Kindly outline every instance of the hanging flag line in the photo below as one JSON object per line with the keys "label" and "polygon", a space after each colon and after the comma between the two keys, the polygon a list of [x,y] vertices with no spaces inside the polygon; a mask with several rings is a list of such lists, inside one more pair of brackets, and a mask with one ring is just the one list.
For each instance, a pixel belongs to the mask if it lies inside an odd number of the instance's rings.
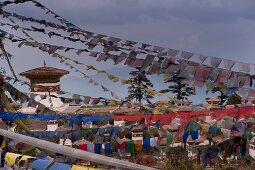
{"label": "hanging flag line", "polygon": [[[75,67],[66,62],[65,61],[65,60],[69,60],[75,63],[76,64],[83,65],[87,67],[87,71],[89,70],[93,70],[98,72],[96,73],[102,73],[107,75],[108,79],[114,82],[120,81],[119,80],[119,78],[113,75],[106,72],[107,71],[97,69],[93,66],[91,65],[87,65],[83,63],[78,61],[79,60],[72,60],[71,58],[67,57],[65,57],[54,52],[53,57],[56,57],[62,60],[59,62],[63,63],[63,61],[65,65],[70,66],[71,69],[73,69],[75,68],[75,72],[81,72],[85,77],[89,77],[84,74],[84,73],[77,69]],[[24,28],[18,26],[17,29],[20,28],[21,28],[23,33],[30,39],[34,40],[35,41],[31,36],[24,31]],[[108,91],[110,90],[103,85],[100,85],[104,91]],[[91,83],[95,82],[93,83],[96,85],[100,84],[98,82],[94,80],[90,80]],[[118,99],[118,95],[117,97],[114,92],[111,92],[111,95],[116,98]],[[23,43],[18,45],[20,48],[22,44],[23,46]],[[80,48],[77,53],[82,50]],[[127,80],[123,80],[121,81],[127,82]],[[54,46],[52,45],[46,44],[49,46]],[[66,47],[69,49],[72,49],[68,47]],[[14,21],[11,22],[15,23]]]}
{"label": "hanging flag line", "polygon": [[28,28],[17,25],[13,20],[9,18],[9,19],[13,24],[2,22],[0,22],[0,26],[8,26],[12,29],[16,30],[17,31],[18,29],[22,29],[26,31],[33,32],[37,32],[41,33],[45,35],[48,35],[49,38],[54,37],[52,36],[60,37],[65,40],[71,41],[72,42],[76,42],[78,41],[82,43],[83,43],[87,42],[78,38],[72,38],[68,36],[65,36],[59,33],[57,33],[53,31],[48,31],[48,33],[45,29],[39,28],[32,26],[30,27],[32,28]]}
{"label": "hanging flag line", "polygon": [[[124,84],[128,84],[132,85],[136,87],[138,87],[138,85],[134,84],[131,82],[127,80],[122,80],[118,77],[114,75],[110,74],[103,70],[96,69],[95,67],[91,65],[87,65],[83,63],[78,61],[79,60],[72,60],[71,58],[62,56],[56,53],[53,53],[53,57],[57,57],[61,59],[60,63],[61,62],[63,62],[67,65],[70,66],[71,69],[75,68],[69,64],[70,63],[65,62],[65,60],[70,60],[74,62],[75,64],[84,65],[87,67],[87,70],[93,70],[98,72],[96,73],[101,73],[106,75],[108,79],[114,82],[116,82],[121,81],[123,85]],[[148,88],[144,90],[148,93],[152,95],[156,95],[156,94],[160,96],[164,95],[164,94]],[[35,41],[29,34],[27,34],[23,28],[18,26],[18,27],[13,26],[15,27],[11,27],[15,29],[21,28],[23,33],[30,39],[34,40]],[[101,86],[104,91],[109,91],[107,88],[102,85]],[[112,92],[111,91],[111,95],[118,99],[118,97]],[[80,54],[82,50],[80,49],[78,49],[77,54]],[[22,42],[17,46],[20,47],[25,43]],[[66,48],[65,52],[68,48],[69,50],[72,48],[66,47],[64,48]],[[74,70],[77,72],[82,72],[77,69]],[[54,45],[46,44],[47,45],[51,47]],[[94,81],[96,86],[98,83],[95,81]],[[60,47],[57,49],[63,48],[65,47]],[[16,24],[15,22],[11,20],[12,22]],[[93,82],[93,80],[90,80],[90,82]],[[85,76],[87,76],[83,74],[84,73],[81,73]],[[44,42],[43,45],[45,45]],[[64,58],[64,60],[62,59]]]}
{"label": "hanging flag line", "polygon": [[8,91],[11,96],[15,101],[19,100],[21,104],[25,103],[29,104],[33,104],[34,103],[39,107],[43,108],[43,111],[47,113],[56,113],[56,111],[44,105],[39,101],[37,101],[34,99],[26,95],[25,93],[21,92],[17,89],[7,82],[5,82],[4,87],[5,90]]}
{"label": "hanging flag line", "polygon": [[[219,66],[222,61],[224,61],[224,67],[227,69],[231,70],[236,63],[238,63],[239,70],[242,72],[249,73],[251,69],[249,68],[254,67],[255,69],[255,65],[241,62],[238,62],[226,59],[222,59],[218,57],[210,57],[200,54],[193,53],[185,51],[183,51],[172,49],[166,49],[162,47],[160,47],[154,46],[155,49],[159,49],[158,50],[152,50],[153,54],[151,53],[153,57],[152,61],[148,64],[150,65],[153,61],[156,56],[159,57],[160,55],[159,61],[159,65],[163,65],[162,61],[166,62],[170,60],[172,60],[172,58],[176,58],[179,56],[184,59],[188,59],[188,61],[191,57],[196,56],[201,62],[201,64],[204,63],[207,58],[211,58],[211,67],[214,67]],[[144,60],[142,59],[138,59],[137,60],[136,55],[141,54],[143,54],[143,52],[135,51],[135,48],[132,45],[132,41],[129,41],[128,42],[128,46],[131,46],[132,46],[132,50],[131,51],[126,57],[140,63]],[[88,44],[90,45],[92,44],[91,48],[93,49],[96,45],[95,46],[96,42],[95,41],[104,41],[101,39],[107,36],[99,34],[97,36],[93,43],[91,42]],[[35,19],[31,18],[27,18],[23,16],[15,15],[14,16],[18,17],[18,19],[30,21],[30,20],[35,23]],[[44,24],[48,26],[50,25],[56,28],[61,28],[61,26],[47,23],[48,24]],[[12,14],[8,13],[3,12],[0,14],[3,14],[8,17]],[[70,26],[70,24],[66,24],[69,25],[69,31],[72,32],[74,26]],[[104,54],[107,55],[111,50],[106,48],[107,53]],[[109,47],[108,43],[104,43],[104,47]],[[39,23],[45,23],[40,20],[36,20]],[[159,52],[157,51],[162,51],[160,52],[165,54],[158,54]],[[164,58],[164,56],[168,57],[170,58]],[[39,6],[42,6],[39,2]],[[43,9],[47,9],[44,6]],[[116,51],[116,47],[115,49],[112,51]],[[75,33],[70,35],[75,35]],[[161,52],[163,51],[168,51],[166,52]],[[76,27],[75,27],[76,30],[78,28]],[[35,3],[37,4],[36,0]],[[66,22],[69,23],[71,22]],[[108,40],[103,40],[106,41]]]}
{"label": "hanging flag line", "polygon": [[[80,36],[78,35],[82,35],[82,37],[84,37],[83,41],[87,42],[86,46],[87,45],[89,49],[93,49],[94,47],[98,45],[106,47],[109,46],[107,40],[101,39],[102,37],[103,39],[102,35],[97,35],[93,40],[92,42],[91,35],[87,35],[83,33],[77,32],[78,31],[67,27],[50,22],[45,20],[41,20],[35,19],[31,17],[26,17],[15,13],[11,13],[3,10],[1,12],[0,10],[0,15],[4,16],[3,17],[3,18],[7,18],[12,17],[22,21],[22,22],[25,21],[30,22],[37,23],[41,25],[44,25],[46,29],[47,28],[50,27],[58,30],[59,29],[63,30],[64,31],[71,32],[70,36],[72,36],[77,35],[79,38],[80,40]],[[127,48],[122,47],[117,49],[114,46],[115,50],[130,50]],[[37,29],[35,26],[33,30],[42,31],[42,29]],[[10,20],[13,22],[13,21],[11,18]],[[113,47],[112,45],[112,49],[113,51]],[[91,39],[90,41],[88,40]]]}
{"label": "hanging flag line", "polygon": [[[7,38],[13,42],[20,42],[21,40],[21,43],[19,43],[18,47],[20,47],[23,45],[29,46],[34,48],[38,47],[38,49],[44,52],[46,52],[52,55],[52,57],[60,59],[60,63],[63,63],[71,68],[75,70],[75,72],[79,72],[86,78],[90,78],[86,74],[81,71],[67,62],[65,61],[69,60],[75,63],[76,64],[83,65],[87,67],[87,71],[90,70],[97,71],[95,72],[100,73],[106,75],[108,79],[112,81],[113,82],[117,82],[121,81],[122,84],[127,84],[139,87],[139,86],[133,83],[128,80],[123,80],[116,76],[112,74],[107,73],[105,70],[100,70],[91,65],[87,65],[77,60],[74,60],[70,58],[59,54],[55,52],[56,50],[65,49],[70,49],[69,47],[57,46],[49,44],[44,43],[40,43],[35,40],[34,41],[36,42],[27,41],[26,39],[16,36],[12,34],[8,34],[9,36],[9,38]],[[89,83],[95,83],[93,84],[97,86],[100,85],[104,91],[111,91],[103,85],[98,83],[96,80],[90,79]],[[164,94],[148,88],[146,88],[147,93],[149,93],[153,95],[157,95],[160,96],[164,95]],[[119,97],[113,92],[111,92],[111,94],[114,98],[119,99]],[[30,36],[29,37],[30,39],[34,39]],[[14,37],[18,38],[19,39],[14,39]]]}
{"label": "hanging flag line", "polygon": [[[52,55],[52,57],[60,59],[60,63],[64,63],[66,65],[70,67],[70,69],[75,70],[75,72],[77,72],[81,73],[84,77],[89,79],[89,83],[93,83],[95,86],[99,86],[106,92],[108,92],[109,91],[112,97],[116,99],[121,99],[114,93],[116,92],[111,91],[102,84],[101,84],[97,81],[91,78],[87,75],[78,69],[67,62],[65,61],[67,60],[71,60],[71,59],[59,54],[55,52]],[[38,47],[38,49],[44,52],[45,52],[49,53],[45,47],[45,45],[46,44],[41,44],[37,42],[23,42],[25,41],[21,42],[21,43],[35,48],[36,47]],[[13,38],[14,37],[21,38],[16,36],[9,34],[12,38],[9,37],[12,42]],[[95,67],[87,65],[87,70],[92,69]],[[15,39],[14,42],[19,41],[23,41],[20,39]],[[20,43],[19,45],[17,46],[21,47]],[[4,32],[0,30],[2,33]],[[44,47],[42,47],[43,45]],[[42,46],[39,46],[40,45]]]}
{"label": "hanging flag line", "polygon": [[17,0],[11,1],[5,0],[4,2],[0,2],[0,9],[11,4],[18,4],[28,2],[32,0]]}
{"label": "hanging flag line", "polygon": [[[206,82],[206,86],[211,88],[219,86],[221,82],[225,82],[231,88],[236,87],[235,91],[239,90],[239,86],[240,87],[248,85],[251,86],[252,82],[252,78],[248,75],[241,73],[237,73],[225,70],[217,69],[213,69],[203,66],[198,63],[193,62],[185,60],[178,60],[182,64],[176,65],[171,65],[166,69],[166,73],[172,75],[179,72],[180,76],[185,78],[187,80],[191,78],[194,82],[194,86],[200,87],[204,85],[204,82]],[[49,53],[50,48],[48,44],[39,43],[37,42],[25,41],[18,37],[20,39],[14,39],[14,35],[10,34],[7,38],[14,42],[18,41],[22,41],[19,46],[24,44],[35,48],[37,47],[41,50],[45,52]],[[71,69],[75,69],[76,72],[81,72],[85,77],[85,74],[67,62],[65,60],[73,60],[69,58],[55,52],[51,55],[54,57],[59,58],[61,63],[65,63],[66,65],[70,66]],[[163,94],[153,90],[149,89],[145,89],[148,94],[161,96]],[[110,74],[105,73],[109,79],[113,80],[113,82],[118,82],[119,80],[118,78]],[[104,73],[104,71],[97,69],[91,65],[87,65],[87,69],[91,69],[100,72]],[[127,80],[121,80],[122,84],[134,84]],[[97,86],[100,84],[92,79],[88,82],[93,83]],[[248,93],[249,97],[254,93],[251,88]],[[105,91],[109,90],[103,85],[100,87]],[[197,82],[202,82],[202,85],[197,84]],[[244,89],[240,89],[240,91],[244,92]],[[116,94],[112,93],[110,94],[113,96]],[[208,77],[209,79],[211,81],[208,81]]]}
{"label": "hanging flag line", "polygon": [[[142,59],[134,59],[134,58],[133,57],[137,54],[131,53],[129,53],[133,55],[129,55],[127,58],[126,64],[135,65],[135,67],[142,65],[144,66],[144,62],[146,62]],[[158,71],[156,70],[159,70],[161,66],[161,62],[153,62],[153,63],[149,70],[150,73],[154,73]],[[214,67],[218,67],[222,59],[221,59],[217,57],[211,57],[211,65]],[[180,57],[186,59],[184,60],[189,60],[193,55],[193,53],[183,51],[180,53]],[[247,72],[250,70],[245,69],[247,65],[244,64],[246,63],[240,63],[239,66],[243,71]],[[197,55],[202,64],[208,57],[202,55]],[[178,52],[178,50],[171,50],[171,56],[169,57],[175,56],[177,56]],[[228,66],[229,69],[231,67],[231,63],[229,67],[229,61],[230,63],[231,61],[224,60],[224,65]],[[100,55],[99,58],[101,57],[100,61],[101,59],[105,60],[110,56],[107,56],[103,54],[104,55]],[[163,95],[149,89],[148,92],[154,93],[154,94]],[[162,67],[165,63],[167,66],[167,62],[169,65],[169,61],[168,60],[164,60],[163,64],[162,62]],[[82,52],[82,49],[80,49],[79,53]],[[151,56],[153,60],[154,57]],[[174,58],[175,61],[177,57]],[[132,60],[129,58],[133,58]],[[172,57],[171,61],[173,59]],[[71,68],[73,67],[71,66],[70,66]],[[147,57],[149,58],[148,55]],[[77,52],[78,54],[78,51]],[[116,82],[116,79],[115,80]]]}
{"label": "hanging flag line", "polygon": [[[82,32],[89,32],[87,31],[86,31],[73,24],[51,10],[35,0],[31,1],[35,4],[35,6],[47,11],[46,14],[53,14],[55,19],[56,17],[61,23],[70,28],[72,28],[80,30]],[[250,72],[250,69],[251,65],[254,69],[255,67],[254,63],[253,65],[252,65],[248,63],[240,62],[238,62],[239,70],[246,73]],[[210,57],[211,61],[211,66],[214,67],[214,68],[219,66],[223,59],[218,57]],[[181,51],[181,57],[188,60],[194,55],[194,53],[185,51]],[[154,52],[159,52],[162,54],[157,57],[164,56],[162,53],[164,53],[165,48],[156,46],[154,46],[153,51]],[[224,60],[224,64],[227,69],[232,69],[233,66],[231,67],[232,60],[228,60]],[[200,54],[198,54],[199,58],[203,60],[202,63],[206,60],[206,57],[208,58],[209,57]],[[138,44],[142,47],[143,47],[144,43],[140,43],[132,41],[129,42],[132,42],[134,44]],[[119,41],[119,38],[111,37],[108,38],[118,39]],[[101,36],[108,37],[107,35],[103,35]],[[144,49],[143,48],[139,48],[142,49]],[[125,40],[128,41],[130,40]],[[90,31],[89,33],[91,33]],[[133,50],[132,48],[131,50]],[[230,61],[230,63],[228,62]]]}
{"label": "hanging flag line", "polygon": [[[147,60],[139,59],[132,59],[128,58],[126,62],[124,62],[133,67],[142,66],[140,65],[147,67],[153,59],[155,57],[151,56],[147,56],[146,59]],[[154,62],[152,66],[150,68],[150,72],[153,73],[157,72],[160,68],[161,65],[164,69],[165,68],[169,67],[169,63],[173,62],[178,58],[175,57],[170,59],[172,60],[164,60],[162,64],[162,66],[160,62]],[[119,57],[116,55],[110,55],[110,58],[115,59],[115,62],[121,61],[126,58],[127,55],[122,55],[122,53]],[[234,65],[236,63],[229,60],[224,60],[224,65],[230,70]],[[99,60],[102,60],[102,58],[105,62],[109,57],[109,55],[104,55],[102,52],[99,56]],[[216,58],[212,59],[212,65],[216,66],[220,64],[219,63],[220,60]],[[202,64],[208,57],[202,55],[197,55]],[[187,52],[184,52],[180,55],[187,59],[191,54]],[[93,56],[97,56],[98,52],[90,52],[90,55]],[[175,50],[176,51],[172,51],[173,55],[177,55],[178,52]],[[244,67],[245,64],[241,63],[240,65],[243,66],[240,68],[247,68],[249,67]],[[81,48],[80,51],[77,50],[78,55],[82,50]],[[160,72],[164,72],[164,70],[160,70]],[[113,78],[112,80],[116,81],[117,80]],[[71,49],[67,49],[65,50],[69,50]],[[218,68],[213,68],[216,69]],[[76,62],[77,64],[77,61]]]}

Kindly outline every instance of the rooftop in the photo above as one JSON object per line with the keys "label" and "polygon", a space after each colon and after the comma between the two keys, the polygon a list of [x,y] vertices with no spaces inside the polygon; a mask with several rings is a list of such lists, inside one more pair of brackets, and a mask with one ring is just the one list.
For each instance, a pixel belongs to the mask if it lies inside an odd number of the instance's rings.
{"label": "rooftop", "polygon": [[19,74],[19,75],[27,77],[31,77],[36,76],[36,77],[41,76],[63,76],[67,74],[70,74],[68,73],[70,72],[65,70],[52,67],[44,66],[45,67],[40,67],[26,71]]}

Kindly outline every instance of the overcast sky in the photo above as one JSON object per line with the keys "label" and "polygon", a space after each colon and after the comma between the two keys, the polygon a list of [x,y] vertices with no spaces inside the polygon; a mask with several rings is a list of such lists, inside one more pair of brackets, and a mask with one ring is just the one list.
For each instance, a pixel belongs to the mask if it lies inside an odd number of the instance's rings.
{"label": "overcast sky", "polygon": [[254,57],[255,51],[255,11],[254,13],[255,4],[255,0],[71,0],[43,0],[42,2],[58,13],[74,23],[84,28],[95,32],[107,34],[127,39],[130,39],[142,42],[147,42],[152,44],[192,51],[225,58],[232,58],[243,61],[250,62],[255,61]]}
{"label": "overcast sky", "polygon": [[[40,2],[71,22],[85,29],[93,32],[105,34],[125,39],[148,43],[155,45],[183,50],[200,53],[210,56],[214,56],[229,59],[255,64],[255,11],[255,0],[40,0]],[[8,42],[7,47],[14,56],[13,62],[17,71],[18,72],[26,70],[42,64],[44,59],[51,66],[57,66],[65,68],[57,62],[39,51],[33,49],[25,48],[18,49]],[[8,11],[12,11],[24,15],[41,19],[47,18],[41,10],[31,5],[23,5],[13,6],[7,8]],[[94,64],[100,68],[115,68],[109,63],[97,63],[93,60],[85,58],[80,59],[89,63]],[[40,36],[41,40],[49,41]],[[30,26],[26,22],[23,26]],[[60,42],[60,40],[54,40],[54,42]],[[30,61],[29,64],[23,61]]]}

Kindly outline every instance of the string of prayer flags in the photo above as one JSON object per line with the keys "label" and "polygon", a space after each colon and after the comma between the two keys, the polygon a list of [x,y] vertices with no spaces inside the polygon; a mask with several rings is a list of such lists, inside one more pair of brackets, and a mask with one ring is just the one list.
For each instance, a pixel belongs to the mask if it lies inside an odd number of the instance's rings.
{"label": "string of prayer flags", "polygon": [[230,70],[232,69],[235,64],[235,61],[226,59],[224,59],[224,65],[225,69]]}
{"label": "string of prayer flags", "polygon": [[199,60],[200,60],[201,64],[208,58],[207,56],[200,54],[197,55]]}
{"label": "string of prayer flags", "polygon": [[220,64],[222,60],[221,58],[215,57],[210,57],[211,61],[211,65],[213,68],[217,68]]}
{"label": "string of prayer flags", "polygon": [[100,101],[100,99],[98,98],[92,98],[91,101],[92,99],[91,105],[97,105]]}
{"label": "string of prayer flags", "polygon": [[[178,50],[170,49],[168,50],[167,54],[165,54],[167,50],[161,47],[154,46],[153,49],[152,47],[154,53],[155,52],[159,54],[156,56],[163,56],[167,55],[172,56],[176,56],[178,52]],[[115,55],[100,53],[98,60],[104,60],[104,61],[111,57],[112,59],[112,56],[115,61],[120,61]],[[108,36],[98,34],[96,38],[95,37],[88,42],[91,44],[93,44],[98,43],[103,41],[98,40]],[[217,67],[220,63],[221,59],[217,57],[211,57],[211,66],[213,67]],[[135,62],[130,63],[129,66],[134,67],[140,67],[142,64],[142,59],[137,59],[133,61]],[[186,59],[190,59],[193,55],[194,54],[189,52],[183,51],[181,51],[181,57]],[[229,60],[224,60],[224,65],[227,69],[231,69],[233,67],[234,63]],[[242,71],[248,73],[249,71],[250,66],[246,67],[244,66],[248,64],[244,64],[240,63],[240,71]],[[48,50],[49,54],[53,53],[57,50],[59,50],[59,47],[55,46],[49,46]],[[26,29],[30,31],[35,31],[45,33],[45,30],[43,29],[32,26],[31,29]],[[130,57],[128,58],[132,58],[135,57],[138,53],[134,50],[132,50],[126,55]],[[21,16],[3,12],[0,14],[4,14],[8,16],[14,16],[25,19],[25,18]],[[89,52],[88,50],[84,49],[77,49],[76,53],[79,55],[83,52]],[[125,44],[129,46],[137,44],[137,43],[131,41],[127,41],[123,44]],[[198,57],[201,61],[202,62],[207,59],[205,58],[207,57],[200,55],[198,55]],[[148,62],[150,66],[151,62],[145,61],[142,65],[146,68],[148,67],[146,63],[147,62]],[[13,29],[18,29],[19,26],[15,25],[12,25]],[[50,33],[50,35],[59,35],[56,33]],[[119,58],[122,60],[123,59],[124,60],[126,56],[124,58],[123,56]],[[72,35],[75,35],[77,33],[72,32]],[[117,42],[121,42],[119,38]],[[66,48],[66,50],[70,49],[71,48]],[[112,40],[115,37],[111,37]],[[34,43],[30,45],[35,45],[35,43]],[[149,74],[152,71],[148,71]],[[157,73],[157,71],[155,72],[152,73]],[[128,61],[125,63],[129,63]],[[117,63],[119,62],[115,62],[115,64]],[[34,19],[31,20],[35,21]],[[78,31],[82,32],[81,30]],[[64,38],[68,39],[67,37]],[[71,68],[73,69],[72,65]],[[109,52],[108,49],[107,52]],[[74,42],[76,41],[75,39]],[[22,45],[24,44],[19,44]]]}
{"label": "string of prayer flags", "polygon": [[181,52],[181,57],[187,60],[189,60],[194,54],[190,52],[184,51]]}
{"label": "string of prayer flags", "polygon": [[167,52],[169,57],[171,57],[176,58],[178,53],[179,53],[179,50],[173,49],[169,49],[168,52]]}
{"label": "string of prayer flags", "polygon": [[[141,67],[143,71],[148,68],[147,73],[151,74],[158,73],[173,74],[171,73],[177,71],[169,71],[175,67],[169,67],[169,64],[173,58],[174,59],[173,64],[174,63],[180,50],[171,49],[167,49],[160,47],[142,43],[138,43],[133,41],[119,39],[100,34],[96,34],[81,29],[69,22],[65,20],[61,17],[48,9],[41,4],[35,6],[40,7],[45,10],[49,13],[54,15],[54,17],[58,18],[62,25],[61,26],[56,24],[45,21],[38,20],[15,14],[16,13],[10,13],[3,11],[0,13],[5,17],[15,17],[21,20],[34,22],[39,23],[41,22],[42,25],[49,25],[52,27],[70,32],[70,36],[76,36],[83,35],[87,42],[85,49],[77,49],[73,48],[54,45],[38,43],[39,42],[31,42],[19,43],[20,47],[24,44],[33,47],[38,47],[41,51],[46,51],[50,54],[53,54],[55,58],[55,54],[57,50],[75,50],[77,55],[80,55],[84,52],[91,54],[91,56],[97,57],[97,61],[105,61],[111,59],[117,64],[126,59],[125,63],[131,67]],[[246,84],[246,80],[242,77],[244,75],[232,75],[230,82],[228,83],[232,86],[242,86]],[[79,72],[79,70],[69,63],[65,62],[65,60],[69,60],[77,64],[86,66],[89,71],[89,66],[77,60],[73,60],[69,58],[60,55],[56,56],[62,60],[59,60],[69,66],[73,71]],[[48,36],[59,35],[56,33],[46,33],[46,29],[30,26],[32,27],[27,30],[39,32],[50,35]],[[211,66],[216,68],[221,64],[222,59],[217,57],[210,57],[211,61]],[[220,73],[214,72],[211,68],[212,71],[209,76],[204,74],[203,82],[207,82],[206,81],[205,77],[212,79],[215,82],[217,82],[216,77],[220,75]],[[250,64],[243,63],[239,63],[239,70],[246,73],[250,72]],[[188,60],[195,54],[190,52],[184,51],[180,51],[180,56],[185,59]],[[103,52],[95,52],[88,50],[96,47],[98,45],[103,46]],[[224,66],[231,70],[235,63],[228,62],[227,60],[224,60]],[[208,57],[200,55],[198,57],[202,64]],[[111,51],[120,51],[122,55],[121,57],[117,55],[110,54]],[[19,39],[14,39],[12,34],[8,36],[13,42],[20,41]],[[116,77],[109,79],[115,82],[122,81]],[[146,54],[146,59],[138,58],[140,54]],[[17,25],[13,25],[13,29],[17,30],[19,28]],[[195,69],[200,66],[194,66],[196,74],[198,74],[198,69]],[[184,68],[180,68],[180,73],[184,73],[185,66]],[[105,74],[107,72],[102,72],[96,69],[90,69]],[[96,81],[94,81],[94,85],[98,86],[100,84]],[[64,37],[70,41],[71,37]],[[157,57],[159,61],[153,61]],[[125,53],[120,50],[126,50]],[[22,32],[26,33],[23,28]],[[87,77],[82,71],[81,73]],[[163,59],[168,56],[169,58]],[[101,86],[104,91],[106,90]],[[75,43],[76,40],[73,39]],[[163,64],[161,64],[163,60]]]}
{"label": "string of prayer flags", "polygon": [[89,96],[83,96],[84,100],[85,105],[86,104],[89,104],[91,97]]}
{"label": "string of prayer flags", "polygon": [[[174,49],[168,49],[143,43],[138,43],[133,41],[125,40],[125,41],[118,38],[113,37],[109,37],[105,35],[100,34],[96,34],[81,29],[71,23],[67,21],[44,6],[39,3],[39,5],[35,2],[34,2],[36,6],[44,10],[47,10],[47,14],[48,13],[54,14],[54,17],[58,18],[62,25],[55,24],[44,20],[37,20],[30,17],[30,18],[13,13],[10,13],[5,11],[1,11],[1,15],[5,17],[15,17],[23,21],[27,21],[36,22],[41,24],[47,26],[53,27],[57,29],[62,29],[66,31],[70,32],[70,36],[78,35],[82,35],[87,38],[88,41],[87,46],[95,46],[100,44],[105,46],[102,54],[98,60],[107,60],[108,58],[112,58],[110,54],[108,56],[107,54],[109,51],[119,49],[117,50],[124,49],[129,51],[127,55],[130,58],[136,57],[140,53],[149,54],[156,53],[156,57],[169,56],[176,57],[179,51]],[[222,59],[215,57],[211,57],[211,67],[217,67]],[[181,57],[188,60],[195,54],[185,51],[181,51]],[[233,67],[234,63],[229,60],[224,60],[224,67],[229,70]],[[44,28],[38,28],[32,25],[31,28],[26,30],[46,33]],[[248,73],[250,66],[245,68],[245,64],[240,63],[240,71]],[[135,60],[135,62],[128,64],[132,67],[141,66],[141,60]],[[202,64],[206,60],[206,56],[199,55],[198,57]],[[57,47],[50,47],[49,52],[50,54],[55,51]],[[78,55],[87,50],[82,49],[78,49],[77,53]],[[50,32],[52,33],[48,33],[50,38],[53,35],[60,35],[57,33]],[[75,42],[80,40],[76,40],[69,37],[65,37],[65,39],[71,40],[71,39]],[[114,63],[117,64],[119,60],[114,55],[113,58],[116,62]],[[17,25],[12,25],[13,29],[17,30],[19,26]],[[143,63],[144,68],[143,69],[148,67],[147,64]],[[125,60],[125,57],[121,57],[121,59]],[[102,55],[105,58],[101,59]],[[123,48],[124,46],[129,48]],[[84,43],[85,40],[81,41]],[[139,52],[138,49],[142,50]],[[149,65],[152,63],[150,61]]]}
{"label": "string of prayer flags", "polygon": [[[110,81],[111,80],[114,82],[118,82],[119,80],[119,78],[113,75],[109,74],[104,71],[100,71],[95,68],[95,67],[91,65],[87,65],[83,64],[86,66],[87,66],[87,70],[96,70],[101,73],[105,73],[108,77]],[[73,60],[69,58],[59,54],[55,52],[52,54],[53,56],[54,57],[66,60]],[[160,63],[155,63],[154,66],[154,71],[158,71],[160,67],[159,68]],[[60,61],[63,62],[67,65],[69,65],[71,69],[75,69],[79,72],[80,71],[73,66],[66,62],[62,60]],[[34,47],[39,47],[37,46],[42,44],[37,43],[33,44],[29,43],[24,43],[27,45],[32,45]],[[90,83],[94,83],[94,85],[98,86],[99,84],[98,82],[94,81],[92,79],[88,82]],[[111,95],[114,97],[118,99],[119,99],[119,97],[115,95]],[[58,49],[58,48],[54,46],[53,49]],[[104,91],[108,91],[104,88],[103,89]],[[77,63],[76,59],[74,62]],[[88,77],[87,75],[86,77]]]}
{"label": "string of prayer flags", "polygon": [[250,72],[250,64],[241,62],[238,62],[239,70],[243,72],[248,73]]}
{"label": "string of prayer flags", "polygon": [[151,66],[151,64],[154,60],[155,56],[153,55],[147,55],[145,59],[142,68],[141,66],[141,71],[147,70],[146,69],[150,64]]}
{"label": "string of prayer flags", "polygon": [[[72,60],[71,59],[63,56],[55,52],[54,54],[53,52],[53,56],[57,58],[61,58],[61,59],[63,58],[67,60],[68,59]],[[84,73],[83,73],[73,66],[66,62],[63,62],[67,65],[70,65],[71,70],[72,69],[76,69],[76,71],[81,72],[84,76]],[[89,83],[92,83],[97,86],[100,84],[98,82],[93,80],[94,79],[90,79]],[[88,70],[92,70],[90,69],[97,70],[93,67],[95,66],[90,65],[86,65]],[[120,98],[116,96],[116,95],[112,96],[118,98]],[[86,76],[83,77],[88,78],[87,74]],[[104,87],[103,89],[105,91],[106,91]],[[116,82],[116,77],[115,80]],[[101,86],[102,88],[102,85]]]}

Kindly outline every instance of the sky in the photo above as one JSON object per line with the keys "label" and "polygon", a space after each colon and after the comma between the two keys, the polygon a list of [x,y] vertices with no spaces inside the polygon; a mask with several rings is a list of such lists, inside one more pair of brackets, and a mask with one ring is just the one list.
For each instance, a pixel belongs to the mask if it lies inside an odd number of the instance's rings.
{"label": "sky", "polygon": [[[189,51],[204,54],[208,56],[213,56],[255,64],[255,60],[254,56],[255,52],[255,11],[255,0],[40,0],[40,2],[74,24],[86,30],[107,35],[125,39],[148,43],[154,45]],[[12,62],[16,72],[24,71],[38,66],[42,66],[44,59],[48,65],[67,69],[67,67],[62,65],[56,60],[51,58],[46,54],[34,49],[23,47],[19,49],[15,44],[6,42],[6,48],[14,56]],[[66,90],[73,92],[79,92],[85,94],[90,94],[96,96],[110,96],[104,93],[87,83],[87,80],[78,81],[82,76],[72,72],[69,76],[64,78],[62,87]],[[113,66],[112,62],[97,62],[86,56],[77,56],[69,52],[67,55],[98,67],[117,74],[122,70],[126,72],[120,75],[125,78],[128,74],[128,69],[122,69],[123,65]],[[28,3],[23,5],[13,5],[5,9],[26,16],[31,16],[40,19],[52,19],[47,16],[39,9]],[[119,94],[125,96],[126,87],[112,83],[93,73],[87,73],[107,84]],[[42,41],[66,45],[70,44],[60,39],[50,39],[41,35],[34,35],[34,37]],[[154,77],[152,79],[156,85],[157,90],[165,86],[162,77]],[[195,97],[196,102],[202,102],[201,97]],[[11,32],[16,33],[6,27],[0,28]],[[0,64],[8,70],[5,61]],[[29,23],[18,23],[23,26],[29,26]],[[202,95],[204,89],[200,89]],[[207,97],[203,94],[202,98]]]}

